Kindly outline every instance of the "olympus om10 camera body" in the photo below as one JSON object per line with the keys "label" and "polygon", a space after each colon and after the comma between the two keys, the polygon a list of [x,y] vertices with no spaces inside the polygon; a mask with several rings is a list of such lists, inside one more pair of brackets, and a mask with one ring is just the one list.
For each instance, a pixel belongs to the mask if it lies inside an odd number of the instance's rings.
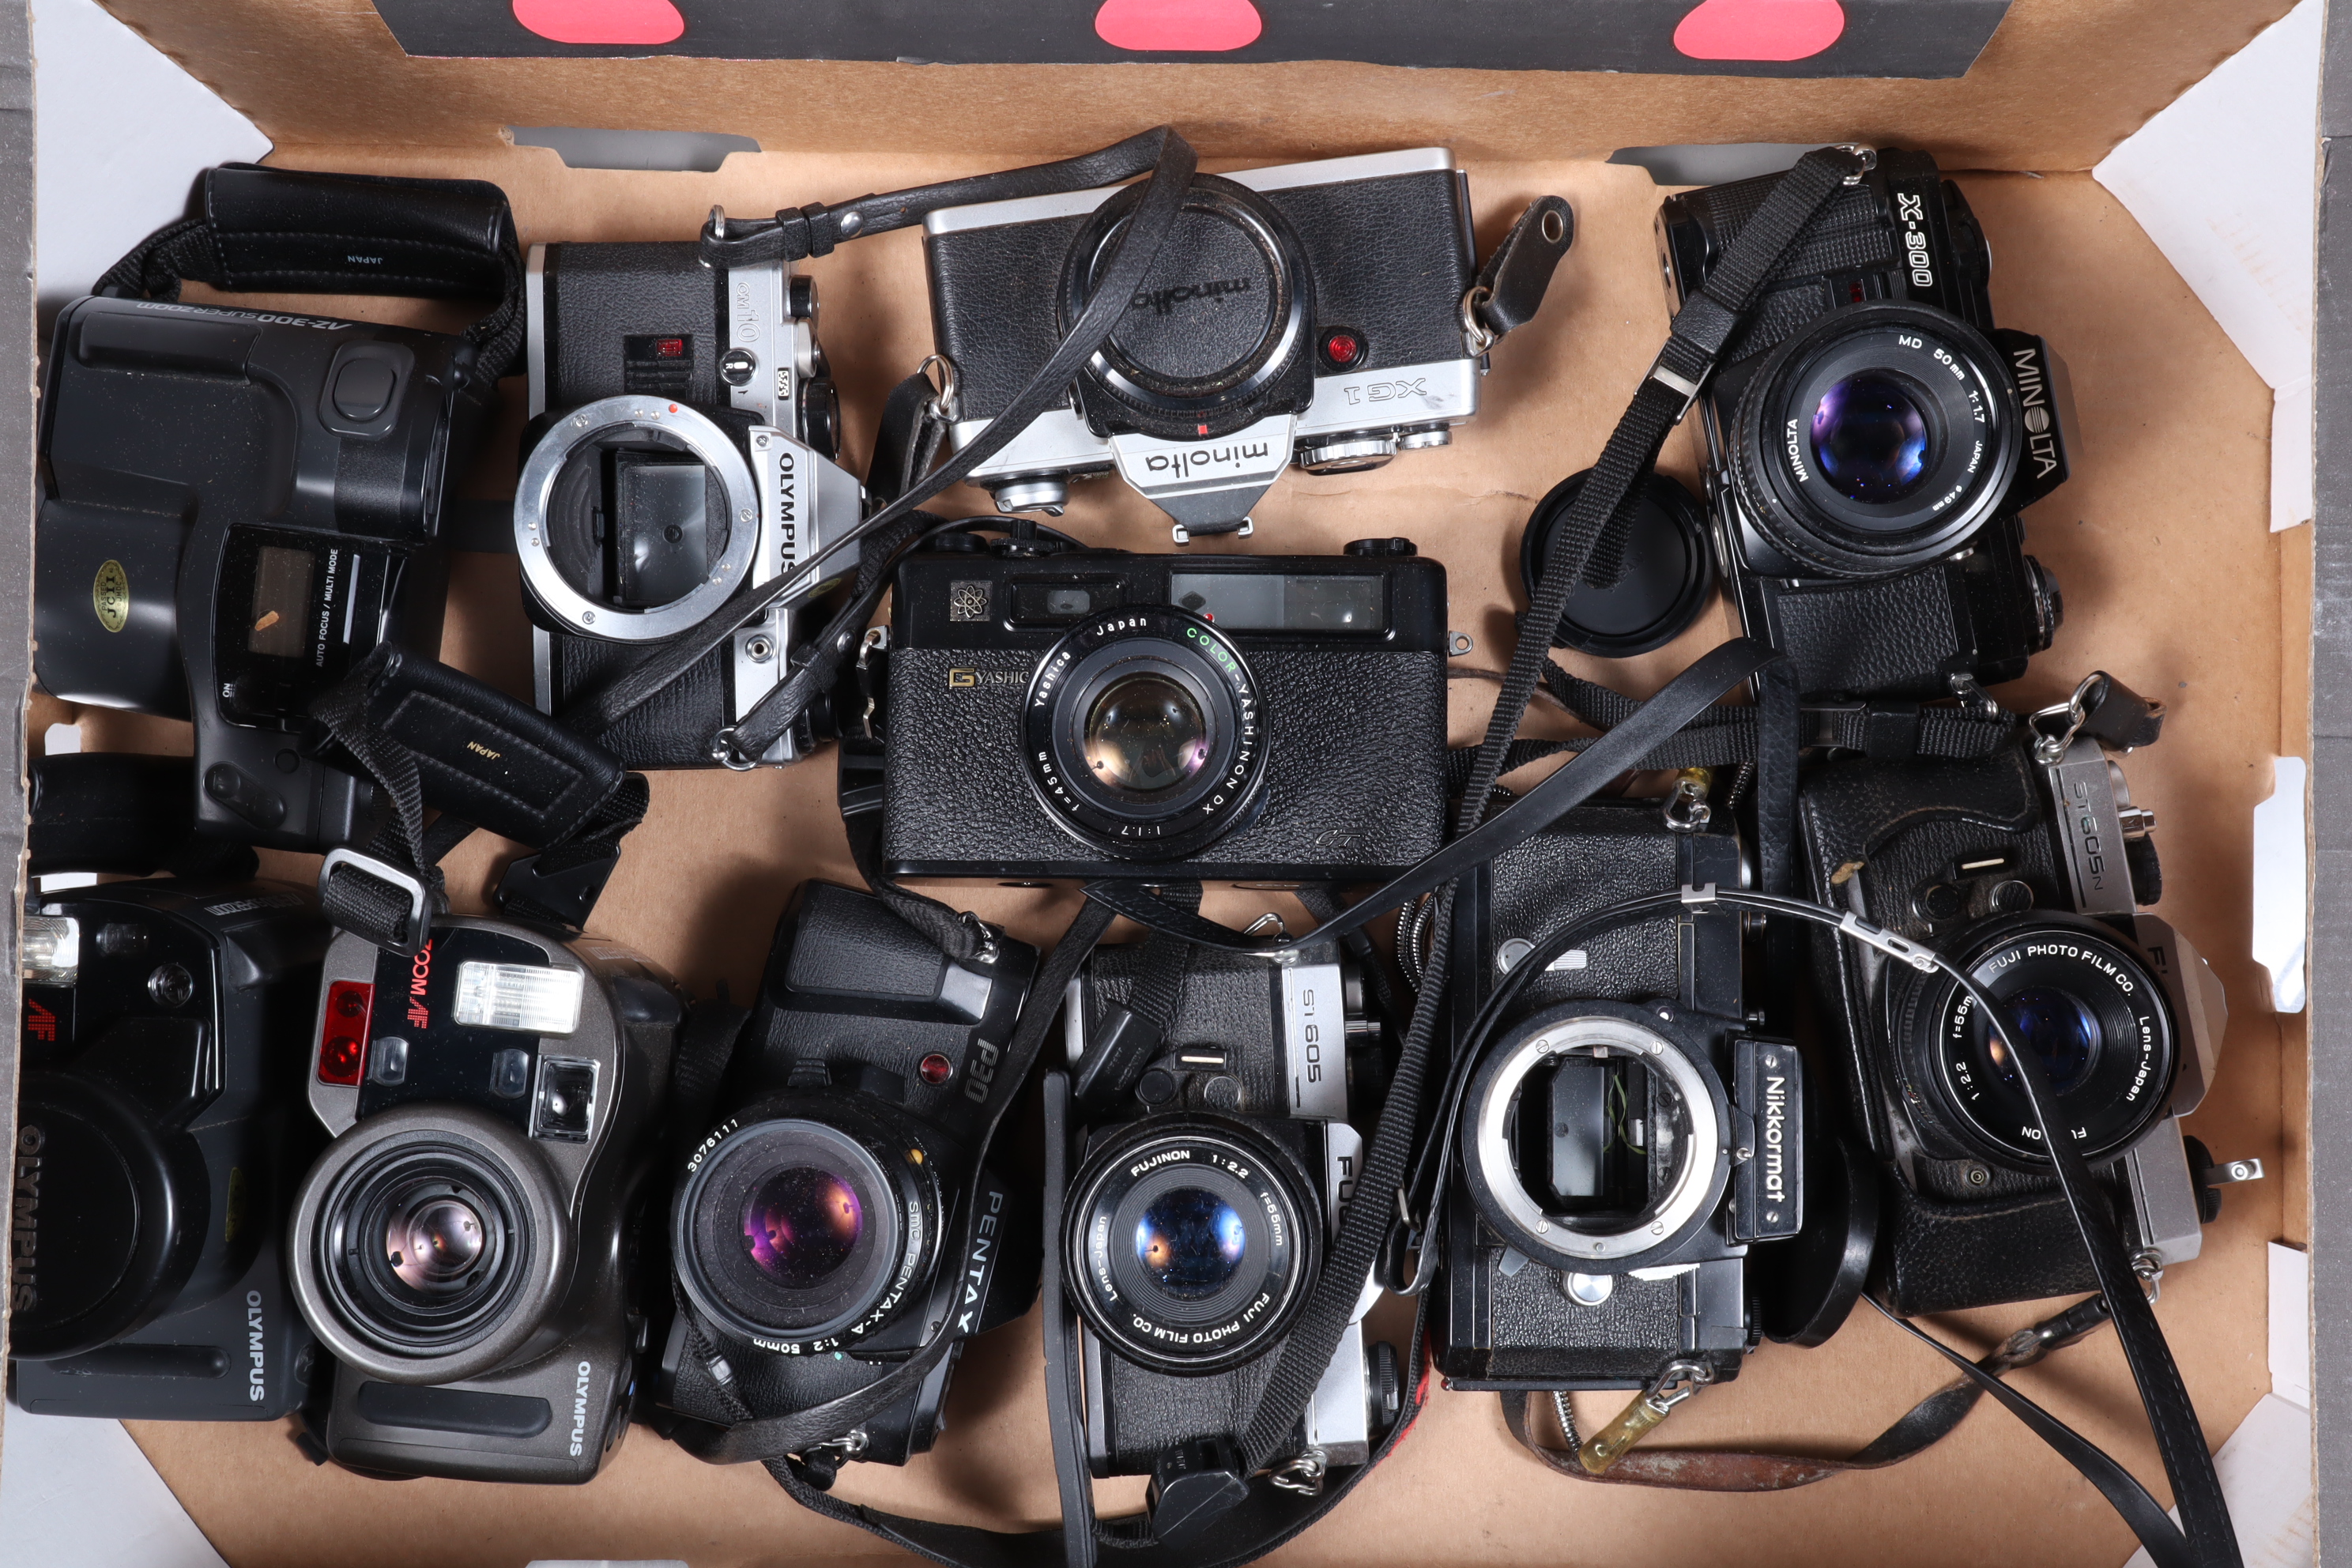
{"label": "olympus om10 camera body", "polygon": [[918,552],[899,566],[895,591],[886,728],[885,858],[897,875],[1151,877],[1180,862],[1189,877],[1358,880],[1411,865],[1441,842],[1445,729],[1444,570],[1402,540],[1360,541],[1339,557],[1168,557],[1081,550],[1044,556],[965,550]]}
{"label": "olympus om10 camera body", "polygon": [[[1086,1430],[1094,1475],[1151,1475],[1184,1468],[1184,1455],[1240,1441],[1238,1426],[1261,1395],[1286,1333],[1314,1286],[1342,1205],[1350,1199],[1362,1145],[1349,1104],[1360,1057],[1379,1052],[1381,1034],[1336,946],[1305,950],[1280,964],[1155,938],[1141,946],[1098,948],[1069,990],[1063,1020],[1082,1089],[1063,1230],[1064,1275],[1080,1317]],[[1393,1346],[1366,1348],[1360,1319],[1377,1292],[1368,1288],[1303,1420],[1297,1453],[1318,1448],[1330,1465],[1361,1465],[1396,1416],[1399,1371]],[[1173,982],[1173,1006],[1145,1025],[1139,992]],[[1142,1050],[1133,1035],[1140,1024],[1153,1032]],[[1111,1052],[1123,1065],[1088,1062]]]}
{"label": "olympus om10 camera body", "polygon": [[[1439,1368],[1454,1388],[1516,1390],[1644,1387],[1677,1361],[1700,1364],[1713,1382],[1733,1378],[1760,1331],[1752,1327],[1749,1247],[1795,1237],[1806,1223],[1803,1069],[1793,1045],[1756,1032],[1743,1003],[1741,916],[1722,907],[1696,907],[1597,931],[1554,958],[1515,1000],[1516,1016],[1489,1036],[1458,1122],[1457,1177],[1447,1210]],[[1475,872],[1457,901],[1454,950],[1469,971],[1455,977],[1455,1016],[1465,1026],[1506,974],[1547,940],[1618,901],[1688,887],[1739,888],[1745,880],[1739,839],[1648,800],[1585,805]]]}
{"label": "olympus om10 camera body", "polygon": [[[1175,226],[1110,337],[1081,373],[1066,404],[1047,410],[972,474],[1004,510],[1060,510],[1070,478],[1114,471],[1176,519],[1178,537],[1234,530],[1286,466],[1329,473],[1378,467],[1400,450],[1439,446],[1476,412],[1483,349],[1465,331],[1465,296],[1477,272],[1465,178],[1445,149],[1422,149],[1194,177]],[[943,209],[925,221],[935,341],[955,372],[954,443],[969,443],[1047,360],[1078,316],[1140,190],[1131,185]]]}
{"label": "olympus om10 camera body", "polygon": [[[806,1410],[876,1383],[940,1331],[961,1339],[1013,1321],[1029,1309],[1037,1289],[1035,1199],[975,1158],[994,1102],[1019,1089],[996,1074],[1036,964],[1034,950],[1000,937],[991,960],[957,963],[864,891],[815,881],[803,886],[780,924],[758,1003],[740,1035],[719,1094],[723,1114],[681,1173],[668,1226],[677,1284],[723,1373],[690,1348],[682,1312],[664,1356],[662,1404],[706,1418],[719,1382],[761,1416]],[[842,1436],[838,1458],[898,1464],[933,1446],[960,1342],[907,1399]],[[973,1215],[971,1257],[955,1256],[966,1214]]]}
{"label": "olympus om10 camera body", "polygon": [[21,1407],[44,1414],[184,1420],[277,1420],[304,1405],[317,1368],[314,1342],[289,1295],[278,1228],[288,1192],[317,1142],[292,1100],[307,1018],[330,932],[310,890],[276,883],[199,883],[168,879],[121,881],[34,898],[25,920],[22,1046],[26,1068],[15,1142],[10,1394]]}
{"label": "olympus om10 camera body", "polygon": [[[2074,1144],[2125,1215],[2128,1245],[2156,1268],[2194,1258],[2217,1199],[2187,1153],[2178,1121],[2201,1101],[2227,1019],[2221,984],[2184,936],[2141,907],[2161,894],[2151,814],[2132,807],[2120,769],[2090,735],[2027,735],[1988,758],[1930,763],[1840,759],[1811,772],[1799,796],[1800,829],[1815,897],[1953,954],[2003,1007],[2011,1035],[2040,1054]],[[1898,1312],[1926,1314],[2096,1289],[2024,1092],[1971,1002],[1947,976],[1922,974],[1832,934],[1815,942],[1821,1011],[1856,1123],[1886,1171],[1883,1227],[1872,1287]]]}
{"label": "olympus om10 camera body", "polygon": [[[559,244],[533,247],[527,270],[531,432],[517,491],[514,531],[534,626],[535,698],[541,710],[557,714],[660,643],[702,623],[743,587],[782,576],[861,520],[863,488],[836,463],[838,401],[815,336],[814,285],[780,262],[715,271],[700,264],[693,244]],[[711,741],[789,675],[799,594],[738,627],[727,642],[600,738],[632,768],[715,767]],[[792,763],[814,743],[804,730],[782,736],[757,763]],[[852,549],[834,557],[838,575],[857,563]]]}
{"label": "olympus om10 camera body", "polygon": [[301,1183],[293,1205],[289,1257],[301,1312],[340,1363],[324,1440],[332,1458],[360,1470],[509,1481],[579,1483],[591,1479],[625,1433],[646,1325],[637,1293],[635,1233],[683,1005],[674,984],[643,957],[598,938],[564,938],[512,921],[444,916],[415,958],[386,952],[351,932],[339,935],[325,962],[309,1078],[310,1108],[334,1139]]}
{"label": "olympus om10 camera body", "polygon": [[[1925,153],[1884,149],[1861,182],[1836,195],[1792,251],[1700,397],[1701,430],[1722,566],[1736,593],[1746,631],[1792,658],[1804,693],[1924,699],[2021,676],[2029,656],[2048,647],[2063,612],[2056,581],[2025,552],[2020,511],[2066,479],[2070,420],[2063,367],[2039,337],[1994,326],[1989,301],[1990,249],[1963,196]],[[1780,176],[1775,175],[1670,196],[1658,217],[1659,242],[1675,305],[1703,288],[1711,268]]]}

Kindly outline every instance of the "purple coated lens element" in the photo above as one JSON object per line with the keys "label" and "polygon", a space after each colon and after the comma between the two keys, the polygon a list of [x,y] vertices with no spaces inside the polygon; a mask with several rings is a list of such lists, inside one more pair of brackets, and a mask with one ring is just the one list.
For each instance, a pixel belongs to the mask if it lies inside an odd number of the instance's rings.
{"label": "purple coated lens element", "polygon": [[1218,1195],[1199,1188],[1184,1187],[1167,1191],[1152,1201],[1137,1222],[1134,1238],[1135,1255],[1146,1276],[1161,1291],[1181,1300],[1202,1300],[1222,1290],[1234,1276],[1246,1250],[1247,1230],[1239,1210]]}
{"label": "purple coated lens element", "polygon": [[1865,370],[1835,382],[1822,396],[1811,421],[1812,451],[1824,478],[1841,493],[1858,503],[1883,504],[1902,500],[1924,482],[1929,465],[1930,437],[1921,400],[1902,378]]}
{"label": "purple coated lens element", "polygon": [[837,1174],[813,1167],[794,1166],[777,1172],[760,1184],[745,1205],[742,1224],[745,1249],[761,1270],[789,1289],[810,1289],[822,1281],[847,1260],[863,1231],[862,1207],[855,1190]]}

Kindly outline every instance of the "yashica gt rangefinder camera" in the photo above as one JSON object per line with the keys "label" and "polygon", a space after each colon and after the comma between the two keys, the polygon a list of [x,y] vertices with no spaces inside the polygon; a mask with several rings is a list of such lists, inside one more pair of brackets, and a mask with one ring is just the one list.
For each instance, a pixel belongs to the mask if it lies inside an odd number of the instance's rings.
{"label": "yashica gt rangefinder camera", "polygon": [[822,881],[805,884],[781,922],[759,999],[737,1041],[720,1092],[721,1115],[681,1173],[668,1223],[671,1257],[685,1302],[663,1358],[660,1402],[684,1415],[725,1422],[725,1390],[762,1417],[806,1410],[874,1384],[940,1332],[957,1342],[907,1399],[800,1457],[827,1475],[846,1458],[898,1465],[933,1447],[961,1341],[1021,1317],[1037,1292],[1036,1197],[978,1162],[978,1141],[1016,1085],[997,1071],[1037,963],[1034,949],[1000,938],[988,960],[956,963],[870,895]]}
{"label": "yashica gt rangefinder camera", "polygon": [[[972,474],[1004,510],[1060,510],[1070,478],[1115,471],[1171,516],[1176,540],[1242,527],[1256,500],[1292,462],[1314,473],[1377,468],[1400,450],[1441,446],[1476,411],[1485,341],[1468,330],[1465,299],[1476,271],[1465,178],[1444,148],[1422,149],[1194,177],[1174,226],[1109,338],[1084,368],[1066,404],[1047,410]],[[1131,185],[943,209],[926,219],[926,251],[937,345],[954,369],[954,442],[971,441],[1045,363],[1082,312],[1141,189]]]}
{"label": "yashica gt rangefinder camera", "polygon": [[[787,574],[861,520],[863,487],[836,463],[838,401],[817,341],[814,284],[779,262],[713,271],[699,261],[693,243],[558,244],[532,247],[528,271],[530,423],[515,505],[514,533],[534,628],[535,699],[541,711],[560,713],[660,643],[705,622],[742,588]],[[631,768],[786,764],[814,743],[804,724],[754,759],[714,752],[714,740],[790,674],[796,611],[811,595],[799,593],[742,626],[682,678],[599,737]],[[854,548],[833,557],[836,575],[856,567]]]}
{"label": "yashica gt rangefinder camera", "polygon": [[[1551,958],[1514,1000],[1512,1016],[1486,1038],[1456,1126],[1458,1173],[1446,1213],[1439,1367],[1452,1387],[1516,1391],[1647,1387],[1676,1368],[1704,1383],[1732,1379],[1759,1336],[1749,1248],[1794,1237],[1806,1224],[1803,1066],[1793,1045],[1759,1032],[1744,1001],[1741,915],[1720,906],[1698,905],[1595,931]],[[1688,888],[1739,889],[1745,880],[1741,843],[1682,791],[1667,801],[1609,801],[1584,805],[1475,872],[1456,902],[1454,1012],[1465,1026],[1506,975],[1580,921],[1628,899]]]}
{"label": "yashica gt rangefinder camera", "polygon": [[1366,540],[1337,557],[1168,557],[1084,551],[1041,556],[1004,549],[919,551],[900,564],[896,581],[887,706],[884,857],[898,876],[1155,877],[1181,861],[1189,877],[1361,880],[1412,865],[1441,842],[1445,731],[1444,571],[1403,540]]}
{"label": "yashica gt rangefinder camera", "polygon": [[[2039,715],[2014,744],[1981,760],[1922,763],[1840,759],[1818,766],[1800,792],[1800,828],[1814,896],[1953,955],[1996,1000],[2011,1037],[2041,1058],[2067,1134],[2113,1196],[2141,1268],[2152,1271],[2198,1256],[2201,1224],[2218,1213],[2217,1172],[2178,1123],[2202,1100],[2227,1019],[2223,990],[2186,937],[2143,908],[2161,896],[2151,813],[2133,807],[2112,744],[2082,728],[2084,709],[2144,712],[2129,744],[2153,741],[2159,711],[2101,674],[2069,709]],[[1821,1012],[1849,1092],[1852,1118],[1886,1170],[1885,1214],[1872,1287],[1899,1313],[1933,1313],[2097,1289],[2021,1081],[1971,998],[1941,973],[1924,974],[1831,934],[1815,942]]]}
{"label": "yashica gt rangefinder camera", "polygon": [[[1736,593],[1746,631],[1791,658],[1805,694],[1919,700],[2015,679],[2053,638],[2063,609],[2056,582],[2024,549],[2020,510],[2046,496],[2067,478],[2070,421],[2063,366],[2039,337],[1994,326],[1988,296],[1990,252],[1965,198],[1926,153],[1885,150],[1859,183],[1833,197],[1768,286],[1700,398],[1700,429],[1722,566]],[[1705,286],[1711,268],[1780,176],[1776,174],[1669,197],[1658,216],[1659,243],[1675,306]]]}
{"label": "yashica gt rangefinder camera", "polygon": [[339,1363],[324,1440],[331,1457],[358,1470],[505,1481],[576,1483],[591,1479],[625,1435],[647,1324],[638,1297],[636,1239],[683,1004],[672,981],[643,957],[599,938],[570,939],[513,921],[442,916],[428,944],[411,959],[345,931],[329,952],[315,1007],[308,1088],[310,1110],[333,1138],[297,1191],[289,1245],[295,1293],[304,1316]]}
{"label": "yashica gt rangefinder camera", "polygon": [[[1077,1085],[1074,1163],[1059,1238],[1065,1280],[1077,1312],[1088,1458],[1093,1474],[1171,1477],[1234,1467],[1240,1428],[1269,1380],[1277,1352],[1317,1282],[1342,1205],[1351,1199],[1362,1146],[1349,1092],[1362,1058],[1379,1058],[1381,1031],[1338,947],[1307,948],[1283,963],[1203,949],[1158,935],[1139,946],[1098,948],[1069,991],[1063,1016]],[[1318,1467],[1361,1465],[1395,1420],[1402,1393],[1395,1347],[1365,1341],[1360,1319],[1377,1294],[1369,1283],[1288,1450]]]}
{"label": "yashica gt rangefinder camera", "polygon": [[[30,1412],[140,1419],[276,1420],[302,1406],[323,1366],[288,1292],[279,1239],[288,1191],[318,1142],[294,1100],[306,1017],[331,932],[310,889],[274,883],[165,880],[121,880],[31,900],[23,929],[22,1095],[15,1145],[10,1345],[13,1399]],[[44,866],[37,826],[34,866]]]}

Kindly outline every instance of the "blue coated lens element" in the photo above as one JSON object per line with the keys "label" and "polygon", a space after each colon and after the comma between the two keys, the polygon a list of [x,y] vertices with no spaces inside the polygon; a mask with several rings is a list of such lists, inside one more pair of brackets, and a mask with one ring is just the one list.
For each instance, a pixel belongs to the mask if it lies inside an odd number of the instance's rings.
{"label": "blue coated lens element", "polygon": [[741,1223],[746,1250],[761,1270],[788,1289],[803,1289],[814,1287],[845,1263],[863,1231],[862,1207],[853,1188],[835,1173],[798,1165],[777,1172],[758,1186],[746,1205]]}
{"label": "blue coated lens element", "polygon": [[[2053,1090],[2063,1095],[2086,1082],[2097,1059],[2104,1031],[2086,1004],[2071,993],[2051,986],[2030,986],[2001,1001],[2003,1021],[2013,1038],[2040,1058]],[[2015,1082],[2015,1075],[1998,1039],[1988,1045],[1989,1054],[2006,1081]]]}
{"label": "blue coated lens element", "polygon": [[1185,1301],[1203,1300],[1223,1289],[1233,1279],[1246,1251],[1247,1235],[1241,1213],[1219,1195],[1198,1188],[1173,1188],[1154,1199],[1137,1222],[1134,1238],[1135,1255],[1148,1279],[1166,1295]]}
{"label": "blue coated lens element", "polygon": [[1841,494],[1856,502],[1887,504],[1906,498],[1925,481],[1929,463],[1929,433],[1922,404],[1903,380],[1876,371],[1863,371],[1837,381],[1823,394],[1811,420],[1812,449],[1822,474]]}

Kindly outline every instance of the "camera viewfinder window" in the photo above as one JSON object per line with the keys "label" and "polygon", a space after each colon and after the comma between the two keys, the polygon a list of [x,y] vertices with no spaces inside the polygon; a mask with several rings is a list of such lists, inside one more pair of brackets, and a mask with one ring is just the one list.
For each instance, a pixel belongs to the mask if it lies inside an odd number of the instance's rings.
{"label": "camera viewfinder window", "polygon": [[261,656],[288,658],[302,658],[307,647],[306,632],[311,618],[316,556],[307,550],[264,545],[257,552],[251,605],[253,619],[247,639],[248,652]]}
{"label": "camera viewfinder window", "polygon": [[1230,631],[1333,631],[1379,633],[1387,630],[1383,579],[1374,576],[1313,574],[1281,575],[1232,573],[1173,573],[1170,579],[1170,601]]}

